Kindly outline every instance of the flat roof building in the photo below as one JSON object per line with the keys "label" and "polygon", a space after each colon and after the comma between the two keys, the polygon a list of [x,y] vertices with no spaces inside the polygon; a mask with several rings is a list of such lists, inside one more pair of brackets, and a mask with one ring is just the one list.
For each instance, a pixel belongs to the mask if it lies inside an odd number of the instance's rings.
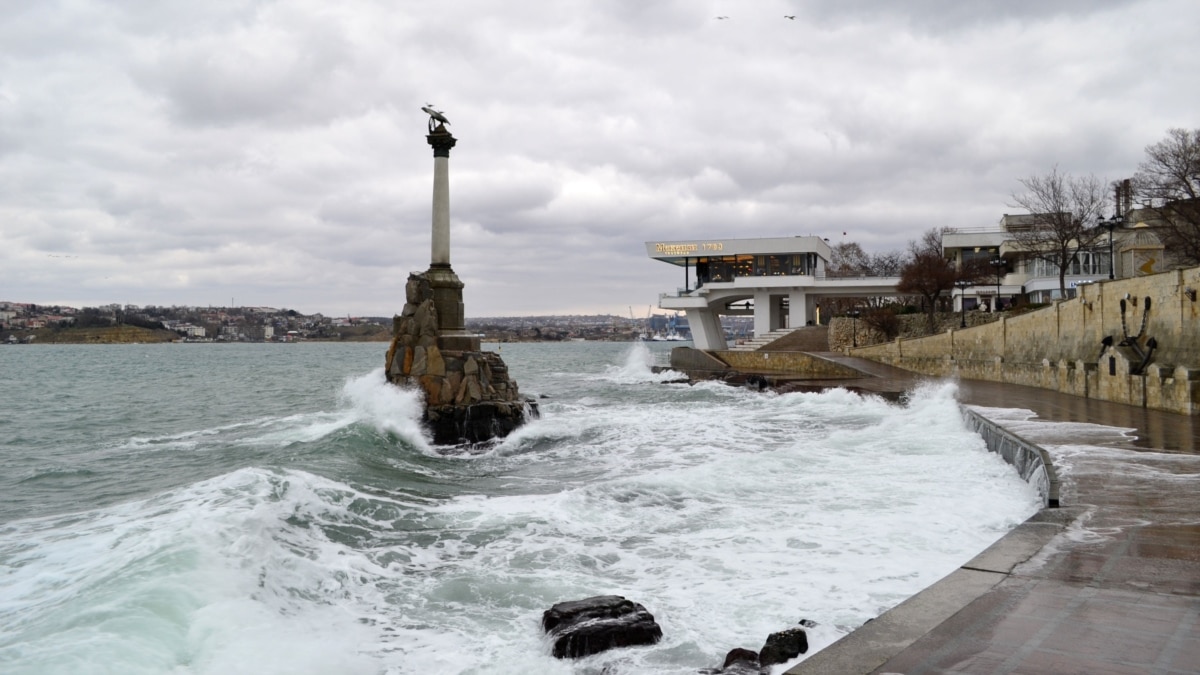
{"label": "flat roof building", "polygon": [[817,307],[821,298],[834,296],[849,297],[894,295],[898,277],[830,276],[826,272],[833,251],[823,238],[812,236],[775,238],[715,239],[646,242],[647,256],[683,268],[685,284],[673,293],[660,293],[659,308],[685,312],[696,348],[725,351],[728,347],[720,321],[722,315],[753,315],[755,336],[761,336],[773,331],[797,328],[819,322]]}

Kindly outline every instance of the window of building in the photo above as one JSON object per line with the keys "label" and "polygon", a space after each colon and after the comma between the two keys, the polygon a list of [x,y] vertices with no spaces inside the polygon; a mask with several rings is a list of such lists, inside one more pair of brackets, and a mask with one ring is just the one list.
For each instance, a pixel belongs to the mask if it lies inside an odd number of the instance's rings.
{"label": "window of building", "polygon": [[[1107,274],[1109,269],[1109,256],[1107,251],[1079,251],[1065,270],[1067,275],[1096,275]],[[1032,265],[1032,275],[1038,277],[1054,277],[1058,275],[1058,266],[1046,260],[1038,258],[1031,261]]]}

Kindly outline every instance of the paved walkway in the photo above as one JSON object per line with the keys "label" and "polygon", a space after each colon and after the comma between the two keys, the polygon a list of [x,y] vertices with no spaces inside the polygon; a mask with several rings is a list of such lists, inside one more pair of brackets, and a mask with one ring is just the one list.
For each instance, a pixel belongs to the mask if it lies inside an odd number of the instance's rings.
{"label": "paved walkway", "polygon": [[[959,399],[972,407],[1033,409],[1039,419],[1060,425],[1005,421],[1009,430],[1047,449],[1060,474],[1062,508],[1042,511],[951,575],[789,670],[788,674],[924,673],[1117,674],[1179,674],[1200,672],[1200,420],[1013,385],[962,381]],[[886,381],[863,387],[912,385],[915,375],[857,359],[848,360]],[[1136,429],[1135,436],[1122,436],[1071,423],[1086,423]]]}

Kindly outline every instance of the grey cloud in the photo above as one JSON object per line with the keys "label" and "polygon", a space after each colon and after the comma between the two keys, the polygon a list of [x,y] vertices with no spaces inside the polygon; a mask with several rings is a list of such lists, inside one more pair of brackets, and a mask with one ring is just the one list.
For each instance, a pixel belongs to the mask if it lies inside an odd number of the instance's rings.
{"label": "grey cloud", "polygon": [[956,0],[916,0],[899,3],[881,3],[870,0],[814,0],[804,5],[806,16],[818,20],[838,22],[857,21],[889,23],[898,19],[913,27],[940,32],[966,27],[985,27],[990,24],[1007,20],[1028,22],[1063,16],[1083,16],[1135,4],[1135,0],[1007,0],[1003,2],[963,2]]}
{"label": "grey cloud", "polygon": [[[1187,38],[1200,14],[1182,0],[1043,6],[1021,3],[968,10],[942,3],[816,3],[803,22],[782,20],[788,2],[722,11],[734,18],[716,23],[709,8],[686,2],[537,2],[503,7],[475,0],[430,4],[215,1],[182,5],[135,0],[39,6],[0,28],[7,50],[0,71],[0,286],[11,299],[43,302],[78,297],[137,303],[253,303],[330,313],[385,314],[393,310],[405,275],[428,264],[432,159],[419,106],[431,101],[447,112],[459,142],[450,159],[454,269],[466,280],[469,315],[641,307],[682,281],[682,272],[645,259],[640,242],[654,239],[811,234],[856,240],[872,251],[894,250],[932,226],[994,223],[1018,178],[1053,165],[1114,178],[1136,166],[1143,149],[1170,126],[1193,125],[1199,96],[1189,78],[1196,51]],[[46,258],[59,250],[79,259]]]}

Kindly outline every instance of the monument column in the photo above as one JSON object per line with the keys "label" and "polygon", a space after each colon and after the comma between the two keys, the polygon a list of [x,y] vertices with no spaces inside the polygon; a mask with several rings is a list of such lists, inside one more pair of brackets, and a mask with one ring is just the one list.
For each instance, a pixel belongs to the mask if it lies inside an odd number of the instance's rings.
{"label": "monument column", "polygon": [[451,268],[450,255],[449,190],[448,163],[450,150],[456,143],[456,139],[445,129],[445,120],[433,116],[427,140],[434,150],[434,174],[432,216],[431,265],[426,274],[432,288],[434,304],[437,310],[439,334],[438,347],[443,350],[464,351],[477,351],[481,348],[479,338],[465,331],[465,311],[462,295],[464,285]]}
{"label": "monument column", "polygon": [[450,267],[449,196],[448,161],[450,150],[456,144],[456,140],[445,128],[443,124],[438,124],[426,138],[433,148],[434,154],[434,179],[433,190],[431,267]]}

